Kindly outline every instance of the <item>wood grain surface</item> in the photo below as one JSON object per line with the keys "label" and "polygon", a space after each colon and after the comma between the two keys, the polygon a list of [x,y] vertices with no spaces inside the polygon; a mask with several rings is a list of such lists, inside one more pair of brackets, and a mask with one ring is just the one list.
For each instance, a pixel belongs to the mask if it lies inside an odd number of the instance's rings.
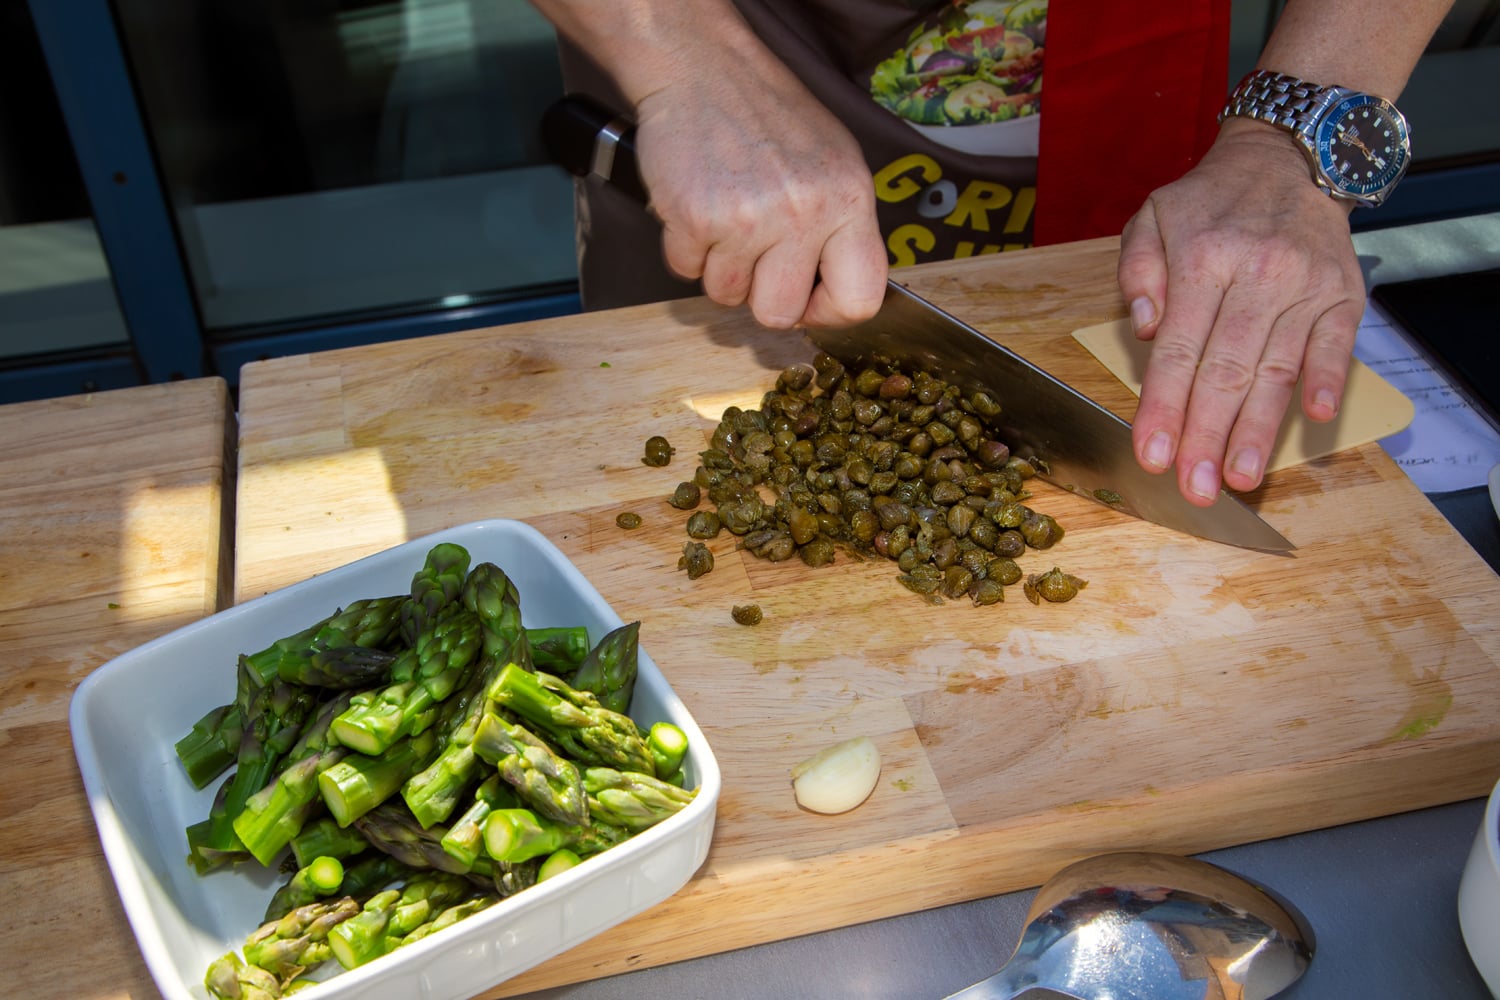
{"label": "wood grain surface", "polygon": [[225,381],[214,378],[0,406],[0,796],[0,900],[0,960],[7,996],[83,999],[157,996],[119,901],[86,799],[71,742],[67,711],[74,690],[84,677],[116,655],[218,610],[229,597],[234,425]]}
{"label": "wood grain surface", "polygon": [[[1069,533],[1056,548],[1023,558],[1028,572],[1058,566],[1090,582],[1072,604],[1032,606],[1013,588],[1002,606],[929,605],[897,585],[893,564],[843,559],[823,569],[753,560],[727,534],[712,542],[717,567],[695,582],[676,568],[686,515],[667,504],[726,405],[754,406],[784,365],[812,357],[799,336],[759,330],[745,313],[692,300],[255,363],[242,372],[235,595],[241,601],[416,536],[483,517],[526,519],[560,546],[625,619],[642,619],[641,640],[704,728],[723,768],[724,788],[712,854],[694,880],[671,900],[495,990],[507,995],[1035,885],[1072,858],[1120,848],[1195,852],[1477,796],[1500,775],[1500,581],[1375,444],[1276,473],[1246,501],[1299,547],[1293,556],[1263,555],[1182,536],[1040,484],[1032,505],[1056,516]],[[1129,419],[1135,398],[1069,337],[1072,330],[1124,315],[1114,278],[1118,241],[1104,240],[907,269],[899,274],[912,288]],[[876,739],[885,767],[873,798],[844,816],[816,816],[796,809],[787,772],[813,748],[860,733]],[[665,434],[679,451],[669,468],[644,467],[641,446],[650,434]],[[735,625],[729,608],[754,601],[765,611],[761,626]],[[626,509],[645,519],[635,532],[614,526]]]}

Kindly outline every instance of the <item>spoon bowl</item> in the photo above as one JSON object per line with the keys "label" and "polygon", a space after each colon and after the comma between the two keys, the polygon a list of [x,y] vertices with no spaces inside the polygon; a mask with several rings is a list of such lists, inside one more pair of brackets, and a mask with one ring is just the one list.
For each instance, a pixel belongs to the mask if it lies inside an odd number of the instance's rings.
{"label": "spoon bowl", "polygon": [[1160,853],[1126,852],[1095,856],[1067,866],[1041,886],[1029,910],[1020,942],[1011,959],[993,976],[950,996],[947,1000],[1014,1000],[1036,989],[1077,1000],[1265,1000],[1287,989],[1306,971],[1315,949],[1312,933],[1304,918],[1288,903],[1235,874],[1204,861]]}

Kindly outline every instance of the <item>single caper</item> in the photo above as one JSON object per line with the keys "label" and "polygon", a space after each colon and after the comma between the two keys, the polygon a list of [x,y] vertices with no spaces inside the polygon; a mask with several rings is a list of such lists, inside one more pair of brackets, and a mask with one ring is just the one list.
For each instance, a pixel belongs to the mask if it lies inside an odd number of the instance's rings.
{"label": "single caper", "polygon": [[702,491],[699,485],[695,482],[686,481],[678,484],[669,502],[674,507],[681,510],[691,510],[697,507],[701,501]]}
{"label": "single caper", "polygon": [[675,450],[664,436],[655,435],[646,439],[642,460],[643,464],[653,467],[663,467],[668,465]]}
{"label": "single caper", "polygon": [[835,558],[835,548],[831,540],[825,537],[818,537],[797,549],[797,553],[805,564],[815,568],[832,563]]}
{"label": "single caper", "polygon": [[687,534],[694,539],[711,539],[717,537],[722,527],[719,517],[714,511],[698,510],[688,520],[686,528]]}
{"label": "single caper", "polygon": [[678,568],[686,571],[690,580],[695,580],[713,570],[714,562],[713,554],[702,542],[691,541],[684,544],[682,556],[678,560]]}
{"label": "single caper", "polygon": [[763,619],[762,609],[756,604],[736,605],[731,607],[731,615],[734,621],[740,625],[751,626],[760,624]]}
{"label": "single caper", "polygon": [[642,519],[640,515],[633,512],[622,512],[616,516],[615,522],[618,527],[628,530],[639,527],[642,523]]}

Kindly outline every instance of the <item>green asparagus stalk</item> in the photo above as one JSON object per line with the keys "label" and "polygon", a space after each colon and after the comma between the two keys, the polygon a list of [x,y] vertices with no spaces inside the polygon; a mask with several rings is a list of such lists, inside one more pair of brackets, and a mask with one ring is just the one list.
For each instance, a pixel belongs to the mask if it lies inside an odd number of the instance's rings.
{"label": "green asparagus stalk", "polygon": [[318,775],[317,780],[321,797],[340,826],[347,827],[355,820],[398,792],[403,783],[429,763],[437,749],[436,733],[429,730],[419,735],[403,739],[379,756],[351,754]]}
{"label": "green asparagus stalk", "polygon": [[488,712],[478,727],[472,745],[477,756],[496,766],[501,777],[514,788],[524,802],[551,819],[571,825],[585,825],[588,821],[587,804],[580,771],[576,765],[557,754],[540,739],[522,726],[510,723],[496,714]]}
{"label": "green asparagus stalk", "polygon": [[382,851],[373,850],[346,867],[343,885],[344,894],[362,901],[396,883],[408,879],[419,870]]}
{"label": "green asparagus stalk", "polygon": [[484,820],[483,833],[486,850],[491,857],[501,862],[516,863],[548,855],[565,848],[581,854],[596,853],[624,840],[629,835],[622,829],[598,822],[585,826],[557,823],[529,809],[496,809]]}
{"label": "green asparagus stalk", "polygon": [[237,768],[226,792],[222,811],[216,815],[203,841],[204,856],[222,859],[243,856],[247,851],[233,828],[233,823],[243,810],[247,800],[270,781],[280,762],[295,742],[303,726],[314,710],[316,701],[310,690],[275,679],[255,692],[251,700],[237,756]]}
{"label": "green asparagus stalk", "polygon": [[227,813],[226,805],[228,792],[234,778],[230,774],[220,785],[216,792],[207,817],[203,820],[187,827],[188,860],[197,874],[202,875],[239,859],[241,854],[235,851],[220,851],[212,847],[209,842],[213,830],[224,818]]}
{"label": "green asparagus stalk", "polygon": [[237,953],[231,952],[213,962],[209,967],[205,976],[204,984],[210,996],[222,1000],[276,1000],[283,995],[280,981],[276,975],[255,965],[245,964]]}
{"label": "green asparagus stalk", "polygon": [[555,626],[525,629],[536,668],[564,677],[569,676],[576,671],[590,650],[590,645],[587,628],[583,626]]}
{"label": "green asparagus stalk", "polygon": [[332,955],[328,949],[328,938],[333,929],[358,915],[360,908],[358,902],[351,897],[316,901],[292,910],[278,919],[267,921],[248,938],[243,948],[245,962],[271,973],[282,983],[300,975],[303,970],[327,960]]}
{"label": "green asparagus stalk", "polygon": [[653,772],[656,777],[680,786],[680,780],[674,780],[678,775],[688,747],[688,740],[685,732],[675,724],[665,721],[661,721],[652,725],[647,735],[647,745],[652,757],[654,768]]}
{"label": "green asparagus stalk", "polygon": [[357,694],[351,707],[333,722],[333,730],[340,743],[366,754],[379,755],[401,737],[418,733],[438,716],[431,710],[462,686],[476,661],[482,642],[482,627],[477,616],[460,605],[453,605],[419,636],[413,653],[403,653],[392,668],[392,683],[382,690]]}
{"label": "green asparagus stalk", "polygon": [[449,718],[444,734],[445,744],[432,764],[408,781],[402,791],[405,801],[422,825],[429,826],[447,820],[467,792],[479,781],[484,762],[473,752],[472,741],[488,709],[490,692],[504,666],[515,664],[529,668],[530,658],[527,635],[519,629],[514,629],[504,658],[496,659],[486,652],[480,667],[466,688],[463,701]]}
{"label": "green asparagus stalk", "polygon": [[[357,830],[340,827],[332,817],[325,814],[309,821],[290,842],[293,858],[298,867],[304,867],[317,857],[329,856],[345,861],[363,853],[370,847],[369,843]],[[315,785],[314,794],[321,804],[321,798]]]}
{"label": "green asparagus stalk", "polygon": [[509,650],[516,637],[523,632],[518,589],[506,574],[495,564],[486,562],[476,566],[466,578],[461,595],[462,603],[479,618],[483,629],[483,648],[486,655],[502,662],[510,655]]}
{"label": "green asparagus stalk", "polygon": [[571,687],[594,694],[605,708],[621,714],[628,712],[638,671],[639,631],[640,622],[636,621],[621,626],[606,634],[589,652],[568,681]]}
{"label": "green asparagus stalk", "polygon": [[337,690],[362,689],[385,683],[389,678],[397,653],[355,645],[322,646],[284,652],[277,665],[278,676],[285,681],[306,686]]}
{"label": "green asparagus stalk", "polygon": [[277,676],[283,655],[304,650],[342,646],[381,647],[393,636],[399,623],[398,615],[406,600],[404,594],[356,601],[306,629],[276,641],[269,646],[245,657],[262,686]]}
{"label": "green asparagus stalk", "polygon": [[472,895],[472,886],[461,876],[434,871],[415,874],[403,888],[384,891],[373,896],[356,915],[336,925],[327,935],[332,955],[345,970],[358,967],[397,948],[404,937],[449,907]]}
{"label": "green asparagus stalk", "polygon": [[414,574],[409,598],[402,604],[399,616],[401,636],[407,646],[415,646],[420,635],[427,631],[444,609],[459,597],[468,571],[471,556],[463,547],[452,543],[440,543],[428,551],[423,567]]}
{"label": "green asparagus stalk", "polygon": [[174,749],[194,787],[201,790],[227,769],[234,761],[245,716],[236,704],[226,704],[212,709],[196,722],[189,733],[175,744]]}
{"label": "green asparagus stalk", "polygon": [[473,865],[463,863],[441,848],[441,838],[447,832],[443,827],[424,828],[399,800],[393,799],[378,806],[354,821],[354,826],[379,850],[416,869],[433,869],[454,874],[467,874],[473,870]]}
{"label": "green asparagus stalk", "polygon": [[543,881],[577,866],[582,860],[579,855],[569,848],[561,848],[549,855],[543,860],[538,870],[538,881]]}
{"label": "green asparagus stalk", "polygon": [[683,789],[648,774],[627,772],[605,767],[589,767],[583,771],[584,784],[588,797],[590,814],[595,821],[616,825],[634,833],[648,828],[678,812],[695,798],[695,791]]}
{"label": "green asparagus stalk", "polygon": [[486,908],[498,900],[493,894],[475,897],[445,909],[435,918],[419,926],[404,937],[400,943],[400,947],[409,944],[452,926],[465,918]]}
{"label": "green asparagus stalk", "polygon": [[640,772],[650,772],[655,768],[650,752],[635,723],[627,716],[591,702],[590,696],[576,691],[557,678],[524,671],[507,665],[494,685],[493,700],[527,721],[564,753],[581,762]]}
{"label": "green asparagus stalk", "polygon": [[483,821],[494,809],[519,807],[520,801],[514,789],[502,779],[498,773],[492,773],[475,789],[472,802],[468,808],[448,829],[441,837],[440,844],[445,851],[465,866],[471,868],[483,850]]}
{"label": "green asparagus stalk", "polygon": [[330,725],[349,705],[353,695],[343,691],[322,704],[286,758],[289,763],[265,786],[247,799],[241,813],[232,820],[234,832],[246,849],[263,865],[269,867],[277,855],[300,831],[304,823],[322,807],[318,791],[318,776],[348,755],[350,751],[335,742]]}
{"label": "green asparagus stalk", "polygon": [[266,921],[278,920],[295,909],[326,898],[340,891],[344,878],[345,870],[341,861],[336,858],[324,856],[313,859],[308,865],[301,867],[273,894],[263,918]]}

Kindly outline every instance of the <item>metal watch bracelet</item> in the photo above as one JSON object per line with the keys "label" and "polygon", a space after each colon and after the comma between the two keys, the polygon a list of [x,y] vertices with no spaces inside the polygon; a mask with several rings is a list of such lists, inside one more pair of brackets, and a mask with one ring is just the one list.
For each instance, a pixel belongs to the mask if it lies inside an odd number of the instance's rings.
{"label": "metal watch bracelet", "polygon": [[1310,126],[1325,103],[1332,88],[1310,83],[1289,75],[1266,70],[1255,70],[1248,74],[1235,89],[1218,118],[1220,122],[1231,116],[1252,118],[1300,132]]}

